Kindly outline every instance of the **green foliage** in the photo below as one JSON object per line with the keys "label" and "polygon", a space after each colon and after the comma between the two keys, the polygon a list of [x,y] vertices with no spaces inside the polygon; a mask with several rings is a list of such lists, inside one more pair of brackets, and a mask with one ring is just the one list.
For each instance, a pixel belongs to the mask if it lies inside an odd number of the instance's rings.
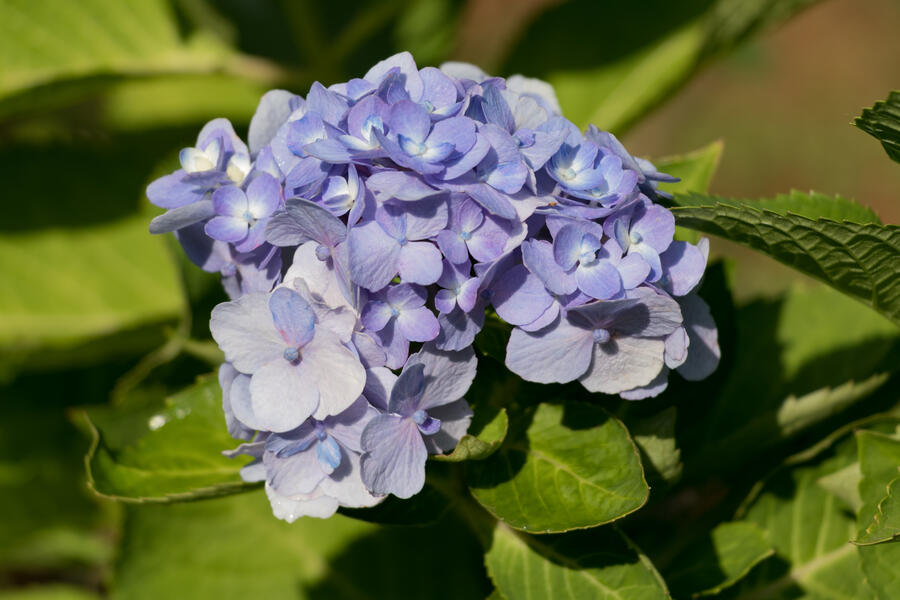
{"label": "green foliage", "polygon": [[871,431],[860,431],[857,436],[860,469],[862,476],[859,482],[859,491],[862,503],[858,513],[859,531],[854,542],[861,544],[874,544],[891,540],[900,534],[900,503],[897,496],[900,492],[900,484],[897,480],[900,475],[900,439]]}
{"label": "green foliage", "polygon": [[865,109],[860,116],[855,119],[854,124],[859,128],[879,140],[890,158],[900,163],[900,91],[892,91],[886,100],[877,102],[873,107]]}
{"label": "green foliage", "polygon": [[720,161],[725,144],[720,140],[694,151],[684,154],[653,160],[659,171],[679,178],[680,182],[670,183],[664,182],[660,184],[659,189],[670,194],[693,192],[705,193],[708,189]]}
{"label": "green foliage", "polygon": [[561,405],[541,404],[514,417],[508,438],[498,452],[486,460],[469,465],[467,480],[474,498],[493,515],[510,527],[536,533],[560,532],[605,524],[639,509],[646,501],[649,490],[645,481],[638,451],[624,426],[598,406],[572,402]]}
{"label": "green foliage", "polygon": [[[198,600],[221,600],[257,597],[300,599],[401,599],[426,597],[451,599],[485,597],[488,592],[475,543],[457,523],[448,521],[426,528],[388,529],[339,516],[324,520],[306,518],[291,525],[273,518],[265,494],[259,489],[252,493],[198,502],[161,505],[133,505],[127,509],[121,553],[110,597],[117,599],[188,597]],[[433,552],[422,550],[439,539],[444,560],[436,561]]]}
{"label": "green foliage", "polygon": [[562,535],[533,536],[513,530],[498,522],[485,558],[488,573],[499,591],[505,598],[520,598],[537,597],[553,600],[561,599],[578,600],[585,598],[632,600],[649,600],[670,598],[665,583],[643,554],[616,530],[610,527]]}
{"label": "green foliage", "polygon": [[[830,199],[818,194],[805,195],[794,192],[788,197],[780,197],[768,202],[737,201],[695,194],[678,196],[673,210],[678,225],[721,236],[756,249],[865,303],[900,324],[900,278],[895,276],[900,270],[900,227],[860,219],[865,210],[839,198]],[[816,218],[804,217],[814,211],[820,215]]]}
{"label": "green foliage", "polygon": [[666,579],[675,597],[693,597],[715,595],[734,584],[748,574],[753,567],[773,554],[774,550],[768,542],[766,531],[753,523],[743,521],[724,522],[711,531],[709,535],[682,553],[665,571]]}
{"label": "green foliage", "polygon": [[214,377],[208,377],[185,391],[163,400],[151,392],[146,398],[133,398],[123,407],[98,407],[88,410],[93,436],[93,443],[87,460],[89,483],[94,490],[104,496],[133,502],[185,500],[231,493],[248,487],[240,478],[239,471],[248,460],[225,458],[221,452],[237,445],[225,428],[220,386]]}

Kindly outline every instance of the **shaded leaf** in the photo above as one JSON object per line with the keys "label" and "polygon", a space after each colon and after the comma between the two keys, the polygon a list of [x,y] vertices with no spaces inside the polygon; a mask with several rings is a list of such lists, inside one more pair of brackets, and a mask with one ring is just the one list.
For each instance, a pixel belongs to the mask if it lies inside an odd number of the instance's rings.
{"label": "shaded leaf", "polygon": [[819,479],[817,483],[824,489],[833,494],[845,503],[854,513],[858,511],[862,504],[862,499],[859,492],[859,483],[862,477],[859,463],[856,462],[844,468],[824,476]]}
{"label": "shaded leaf", "polygon": [[61,584],[49,584],[45,585],[35,585],[24,587],[4,590],[0,590],[0,600],[99,600],[100,596],[94,592],[89,590],[71,585]]}
{"label": "shaded leaf", "polygon": [[221,389],[215,377],[207,377],[191,387],[164,400],[153,396],[140,403],[132,399],[126,407],[91,407],[86,413],[91,423],[94,439],[87,460],[89,485],[99,494],[121,500],[140,502],[165,502],[234,493],[250,487],[238,475],[249,457],[227,458],[220,453],[238,445],[227,432],[222,409]]}
{"label": "shaded leaf", "polygon": [[[341,599],[421,598],[424,589],[430,599],[484,598],[490,589],[479,563],[478,542],[459,523],[446,521],[436,526],[420,528],[382,528],[338,515],[324,520],[307,517],[290,524],[274,518],[263,490],[200,502],[158,505],[130,505],[127,512],[121,556],[110,596],[116,599],[192,598],[198,600],[221,600],[245,598]],[[438,562],[432,552],[422,551],[439,540],[444,558]],[[397,564],[403,565],[402,574],[397,571]]]}
{"label": "shaded leaf", "polygon": [[900,163],[900,91],[892,91],[886,100],[877,102],[870,108],[865,109],[860,116],[855,119],[854,124],[859,128],[879,140],[890,158]]}
{"label": "shaded leaf", "polygon": [[450,499],[427,482],[422,490],[408,499],[401,499],[391,495],[379,504],[369,508],[340,508],[339,512],[348,517],[371,523],[386,525],[419,525],[434,524],[443,518],[452,505]]}
{"label": "shaded leaf", "polygon": [[801,597],[861,600],[872,597],[867,588],[860,567],[855,545],[849,542],[855,528],[854,521],[834,496],[816,484],[819,479],[851,464],[855,460],[852,438],[837,446],[830,456],[816,464],[800,466],[783,472],[769,480],[742,517],[766,530],[770,543],[775,547],[775,556],[762,562],[745,577],[723,593],[722,598],[759,599],[784,599]]}
{"label": "shaded leaf", "polygon": [[[769,204],[730,200],[695,194],[677,196],[673,211],[679,225],[719,236],[750,246],[865,303],[900,325],[900,279],[894,275],[900,271],[900,227],[867,221],[839,223],[833,219],[858,219],[864,214],[861,208],[840,199],[814,195],[806,196],[795,192],[788,198],[780,197]],[[815,212],[826,217],[814,219],[787,211],[803,212],[808,215]]]}
{"label": "shaded leaf", "polygon": [[668,484],[674,483],[680,478],[683,468],[680,451],[675,438],[675,427],[677,412],[676,407],[671,406],[649,417],[634,422],[631,427],[631,433],[634,440],[641,452],[645,470],[652,486],[652,477],[658,477]]}
{"label": "shaded leaf", "polygon": [[742,578],[756,565],[772,555],[774,551],[767,539],[766,532],[754,523],[742,521],[734,521],[720,524],[705,538],[679,554],[675,561],[664,570],[664,575],[674,595],[679,597],[715,595],[734,584]]}
{"label": "shaded leaf", "polygon": [[859,462],[862,477],[859,483],[859,492],[863,503],[858,514],[859,531],[854,542],[861,544],[874,544],[891,540],[900,534],[900,503],[896,497],[900,490],[900,483],[896,483],[900,475],[900,440],[895,437],[872,431],[857,431]]}
{"label": "shaded leaf", "polygon": [[596,526],[615,520],[640,508],[647,500],[649,489],[645,481],[637,449],[624,426],[598,406],[578,403],[568,403],[564,405],[540,404],[536,409],[527,411],[511,424],[509,437],[500,450],[486,460],[471,463],[467,470],[467,481],[474,497],[493,515],[511,527],[535,533],[549,533]]}
{"label": "shaded leaf", "polygon": [[664,582],[648,560],[613,527],[555,535],[533,536],[511,530],[502,523],[498,523],[489,549],[484,558],[490,577],[504,597],[514,599],[535,597],[548,600],[564,599],[579,600],[586,598],[628,600],[634,599],[647,600],[670,598]]}

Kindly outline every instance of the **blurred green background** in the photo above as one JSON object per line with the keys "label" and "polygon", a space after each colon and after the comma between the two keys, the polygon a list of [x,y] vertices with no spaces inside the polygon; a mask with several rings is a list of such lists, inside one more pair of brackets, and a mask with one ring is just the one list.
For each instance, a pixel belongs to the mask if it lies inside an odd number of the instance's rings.
{"label": "blurred green background", "polygon": [[[892,0],[709,0],[622,2],[539,0],[387,0],[370,2],[287,0],[0,0],[0,170],[5,208],[0,233],[0,598],[88,598],[111,591],[119,597],[161,597],[154,589],[140,590],[141,577],[158,569],[169,553],[161,540],[150,558],[134,559],[135,543],[122,531],[149,528],[168,519],[148,508],[140,520],[114,503],[96,500],[85,487],[83,459],[89,440],[76,407],[166,394],[211,371],[217,357],[208,344],[207,313],[222,297],[216,279],[187,264],[170,239],[150,237],[146,227],[154,212],[142,195],[148,181],[174,168],[178,149],[191,144],[204,121],[225,115],[243,134],[262,92],[278,86],[303,94],[314,79],[327,84],[363,74],[371,64],[399,50],[410,49],[421,66],[451,59],[471,61],[496,74],[522,73],[547,79],[556,85],[565,114],[581,125],[591,121],[617,133],[632,153],[653,158],[683,153],[722,139],[725,147],[711,192],[752,199],[796,188],[846,196],[873,207],[886,223],[900,223],[900,174],[876,142],[850,125],[851,119],[898,84],[900,73],[900,4]],[[801,277],[765,258],[715,239],[713,254],[735,257],[735,295],[742,303],[785,290]],[[255,525],[284,536],[284,529],[264,518]],[[207,551],[200,543],[182,550],[188,557]],[[165,531],[170,543],[178,540],[178,521]],[[124,566],[114,587],[109,587],[114,565]],[[173,512],[190,522],[192,507]],[[311,580],[321,575],[314,569],[301,575]]]}

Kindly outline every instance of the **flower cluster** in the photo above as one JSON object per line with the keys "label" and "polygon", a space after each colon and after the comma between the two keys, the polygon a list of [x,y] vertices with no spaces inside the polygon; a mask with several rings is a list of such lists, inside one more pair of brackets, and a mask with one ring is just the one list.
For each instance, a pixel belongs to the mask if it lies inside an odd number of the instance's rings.
{"label": "flower cluster", "polygon": [[226,119],[216,119],[203,128],[194,147],[180,152],[181,169],[152,183],[146,192],[153,203],[168,210],[150,224],[153,233],[174,232],[193,263],[220,275],[231,300],[214,308],[209,327],[227,360],[219,372],[231,435],[247,441],[234,451],[255,457],[242,473],[247,480],[264,480],[275,514],[290,521],[302,515],[329,516],[339,507],[371,507],[390,493],[405,499],[422,490],[427,455],[451,451],[467,430],[472,414],[464,398],[477,369],[472,345],[489,312],[513,327],[506,354],[506,366],[524,379],[537,382],[581,382],[587,390],[637,399],[661,393],[673,368],[689,379],[705,378],[718,364],[717,333],[706,304],[692,292],[704,273],[708,245],[674,241],[674,216],[658,203],[657,182],[671,180],[646,161],[631,157],[614,136],[591,127],[584,133],[562,116],[551,86],[524,77],[492,78],[470,65],[454,63],[419,69],[407,52],[378,63],[361,78],[327,88],[315,82],[305,98],[277,89],[264,94],[244,144]]}

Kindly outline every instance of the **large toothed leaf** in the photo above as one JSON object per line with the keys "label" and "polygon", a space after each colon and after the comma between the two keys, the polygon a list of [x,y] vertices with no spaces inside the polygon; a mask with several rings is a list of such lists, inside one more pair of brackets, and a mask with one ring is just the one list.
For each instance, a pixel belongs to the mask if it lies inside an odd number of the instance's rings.
{"label": "large toothed leaf", "polygon": [[710,535],[678,555],[675,561],[664,569],[664,577],[676,598],[714,595],[734,584],[746,575],[753,567],[773,554],[774,550],[768,541],[766,532],[755,523],[743,521],[735,521],[721,524],[711,531]]}
{"label": "large toothed leaf", "polygon": [[863,476],[859,482],[859,491],[862,501],[858,516],[859,531],[854,542],[860,544],[875,544],[892,540],[900,535],[900,439],[873,431],[862,431],[857,434],[860,470]]}
{"label": "large toothed leaf", "polygon": [[571,533],[542,536],[532,536],[512,530],[498,522],[485,561],[488,573],[502,596],[509,599],[536,598],[543,600],[579,600],[587,598],[602,600],[650,600],[670,598],[662,579],[645,556],[611,527]]}
{"label": "large toothed leaf", "polygon": [[98,494],[122,500],[164,502],[233,493],[248,488],[239,475],[240,468],[249,461],[247,457],[228,459],[220,453],[236,446],[238,442],[231,438],[225,426],[220,387],[215,377],[209,377],[167,399],[153,398],[139,405],[137,399],[130,399],[128,406],[112,408],[96,407],[89,410],[88,415],[93,426],[94,441],[87,460],[89,483]]}
{"label": "large toothed leaf", "polygon": [[[390,599],[407,600],[424,597],[437,599],[484,598],[491,589],[481,566],[478,544],[462,523],[447,520],[430,527],[398,528],[380,527],[336,515],[328,519],[302,518],[291,524],[275,519],[262,489],[251,493],[196,502],[160,505],[132,505],[127,508],[120,559],[109,595],[116,600],[156,600],[160,598],[190,598],[194,600],[218,600],[247,598],[310,599]],[[441,559],[429,550],[440,543]]]}
{"label": "large toothed leaf", "polygon": [[860,116],[855,119],[854,124],[859,128],[879,140],[890,158],[900,163],[900,91],[892,91],[886,100],[877,102],[870,108],[865,109]]}
{"label": "large toothed leaf", "polygon": [[855,530],[855,521],[838,499],[816,483],[820,478],[855,462],[853,439],[847,439],[829,456],[817,464],[801,466],[781,473],[770,480],[749,507],[744,518],[765,530],[776,555],[760,563],[744,578],[723,592],[722,598],[777,600],[802,597],[841,600],[865,600],[872,597],[860,568],[857,547],[849,541]]}
{"label": "large toothed leaf", "polygon": [[488,511],[511,527],[534,533],[561,532],[604,524],[631,513],[643,505],[649,493],[637,450],[624,426],[596,405],[568,403],[563,405],[540,404],[536,409],[526,411],[510,425],[509,437],[501,448],[487,460],[470,463],[468,470],[468,483],[474,496]]}
{"label": "large toothed leaf", "polygon": [[742,201],[695,194],[677,196],[674,211],[678,225],[720,236],[744,244],[821,281],[865,303],[900,325],[900,279],[896,275],[900,270],[900,226],[878,224],[870,212],[842,199],[813,194],[807,195],[794,192],[789,196],[782,196],[770,201]]}

